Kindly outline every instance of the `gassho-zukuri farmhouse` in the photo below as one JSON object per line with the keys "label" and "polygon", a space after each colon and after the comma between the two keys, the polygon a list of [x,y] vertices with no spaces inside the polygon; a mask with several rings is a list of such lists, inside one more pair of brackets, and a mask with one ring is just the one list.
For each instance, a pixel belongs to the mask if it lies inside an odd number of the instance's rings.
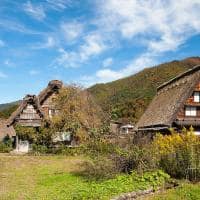
{"label": "gassho-zukuri farmhouse", "polygon": [[[134,129],[135,133],[154,133],[158,132],[163,133],[170,133],[169,129],[172,128],[178,131],[183,129],[184,127],[188,129],[192,126],[195,134],[200,135],[200,65],[198,65],[193,68],[183,73],[163,84],[157,88],[157,93],[150,104],[147,109],[139,120]],[[22,100],[21,104],[16,111],[12,114],[8,120],[0,120],[0,141],[7,135],[13,138],[16,138],[16,134],[13,125],[20,124],[21,126],[34,127],[40,127],[43,118],[50,119],[58,112],[53,104],[53,100],[63,86],[62,82],[58,80],[54,80],[49,82],[48,86],[44,90],[40,92],[38,96],[34,95],[28,95]],[[57,138],[57,140],[65,141],[65,138]]]}
{"label": "gassho-zukuri farmhouse", "polygon": [[156,132],[167,133],[169,132],[169,128],[173,128],[177,130],[182,130],[184,127],[189,129],[192,125],[195,134],[200,135],[200,65],[199,65],[181,74],[167,82],[163,84],[157,88],[157,93],[147,109],[138,122],[135,127],[136,132]]}

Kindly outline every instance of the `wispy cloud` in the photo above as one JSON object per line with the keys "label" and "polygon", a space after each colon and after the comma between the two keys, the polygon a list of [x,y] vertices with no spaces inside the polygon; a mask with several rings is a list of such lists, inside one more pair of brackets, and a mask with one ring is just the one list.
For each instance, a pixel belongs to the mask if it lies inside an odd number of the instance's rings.
{"label": "wispy cloud", "polygon": [[46,0],[47,4],[48,2],[48,7],[55,10],[59,11],[63,11],[64,10],[72,5],[72,0]]}
{"label": "wispy cloud", "polygon": [[0,40],[0,47],[4,47],[5,46],[5,42],[2,40]]}
{"label": "wispy cloud", "polygon": [[42,32],[38,32],[40,31],[33,30],[29,28],[28,28],[20,22],[15,20],[16,19],[8,19],[0,18],[0,27],[6,30],[13,31],[25,34],[39,35],[43,35],[44,33]]}
{"label": "wispy cloud", "polygon": [[7,59],[4,61],[4,65],[7,67],[14,67],[15,65],[16,64],[9,59]]}
{"label": "wispy cloud", "polygon": [[200,6],[200,2],[195,0],[191,1],[187,0],[175,1],[170,0],[166,1],[159,0],[155,1],[151,0],[149,1],[127,0],[128,1],[120,0],[103,0],[98,4],[98,12],[101,17],[97,21],[98,26],[106,32],[115,36],[114,40],[121,40],[134,41],[139,35],[141,44],[145,47],[146,51],[145,51],[135,59],[131,60],[127,66],[120,66],[122,68],[116,71],[111,69],[104,69],[98,70],[94,76],[94,80],[98,78],[104,82],[113,80],[127,76],[140,70],[145,67],[153,65],[157,63],[157,58],[167,52],[171,51],[175,51],[191,37],[200,33],[200,11],[199,13]]}
{"label": "wispy cloud", "polygon": [[59,53],[60,53],[59,57],[54,62],[60,66],[69,67],[79,67],[81,63],[87,62],[90,58],[98,55],[108,49],[108,47],[104,42],[103,38],[97,33],[91,33],[84,37],[84,43],[81,45],[79,47],[77,51],[67,51],[62,48],[59,49]]}
{"label": "wispy cloud", "polygon": [[145,67],[151,66],[156,64],[157,62],[157,60],[148,53],[140,55],[138,58],[137,58],[133,60],[126,66],[118,70],[106,69],[101,69],[96,72],[95,77],[102,82],[107,82],[125,77],[135,73],[139,71]]}
{"label": "wispy cloud", "polygon": [[111,66],[113,64],[113,60],[110,56],[108,59],[107,57],[104,61],[103,59],[103,63],[102,63],[104,68]]}
{"label": "wispy cloud", "polygon": [[23,7],[25,12],[32,17],[38,20],[43,20],[46,16],[43,6],[40,4],[41,5],[34,4],[34,5],[29,1],[27,2],[23,5]]}
{"label": "wispy cloud", "polygon": [[72,22],[62,22],[60,26],[61,32],[64,38],[67,43],[72,43],[82,35],[83,31],[83,24],[80,23],[76,21]]}
{"label": "wispy cloud", "polygon": [[157,62],[157,60],[153,58],[148,54],[142,54],[142,55],[138,57],[139,58],[133,60],[126,66],[125,66],[118,70],[113,70],[109,68],[106,68],[97,70],[95,74],[91,75],[87,75],[81,76],[79,80],[78,81],[85,86],[90,86],[96,83],[104,83],[119,79],[123,78],[132,74],[136,73],[146,66],[151,66],[156,64]]}
{"label": "wispy cloud", "polygon": [[29,73],[31,76],[38,75],[40,72],[37,70],[32,69],[32,70],[29,71]]}
{"label": "wispy cloud", "polygon": [[57,44],[57,42],[55,38],[51,36],[48,36],[44,42],[37,43],[33,45],[32,44],[32,49],[47,49],[55,47]]}
{"label": "wispy cloud", "polygon": [[87,60],[92,56],[97,55],[101,53],[109,47],[105,44],[104,40],[100,34],[96,33],[93,33],[88,35],[85,38],[85,42],[80,48],[80,56],[83,61]]}
{"label": "wispy cloud", "polygon": [[0,78],[7,78],[8,76],[4,73],[0,71]]}

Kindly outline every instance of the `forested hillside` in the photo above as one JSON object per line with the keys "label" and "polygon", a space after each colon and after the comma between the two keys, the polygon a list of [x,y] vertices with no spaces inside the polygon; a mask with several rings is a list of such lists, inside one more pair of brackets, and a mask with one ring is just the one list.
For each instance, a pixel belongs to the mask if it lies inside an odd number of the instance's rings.
{"label": "forested hillside", "polygon": [[[0,118],[4,118],[5,119],[9,118],[10,115],[18,108],[19,104],[19,102],[15,102],[7,104],[2,104],[3,106],[1,106],[0,104]],[[6,105],[5,108],[4,105],[5,105]]]}
{"label": "forested hillside", "polygon": [[14,102],[2,104],[0,104],[0,111],[2,111],[6,109],[8,109],[12,106],[15,105],[19,105],[21,101],[16,101]]}
{"label": "forested hillside", "polygon": [[[113,119],[126,118],[132,122],[136,122],[143,113],[152,99],[156,92],[156,88],[163,83],[198,64],[200,64],[200,57],[193,57],[178,61],[174,61],[167,63],[161,64],[157,66],[145,69],[138,73],[128,77],[108,83],[104,84],[97,84],[87,89],[93,95],[97,102],[103,109],[107,113],[111,114]],[[0,117],[6,118],[16,109],[20,102],[21,101],[17,101],[12,103],[0,105]]]}
{"label": "forested hillside", "polygon": [[192,58],[188,58],[184,60],[180,61],[174,61],[156,66],[155,67],[147,68],[136,74],[129,77],[125,78],[105,84],[97,84],[88,89],[92,94],[96,100],[98,104],[100,104],[104,111],[110,113],[113,119],[124,118],[128,118],[131,122],[136,122],[143,113],[152,99],[156,93],[156,88],[163,83],[198,64],[200,64],[200,57],[194,57]]}

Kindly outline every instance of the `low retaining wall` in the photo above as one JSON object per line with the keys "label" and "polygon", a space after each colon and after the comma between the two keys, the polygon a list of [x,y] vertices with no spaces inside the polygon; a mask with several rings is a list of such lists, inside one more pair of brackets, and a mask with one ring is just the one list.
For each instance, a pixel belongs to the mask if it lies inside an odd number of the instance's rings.
{"label": "low retaining wall", "polygon": [[161,191],[170,189],[175,188],[180,185],[176,182],[173,181],[168,183],[163,187],[159,187],[156,191],[153,187],[150,187],[149,189],[132,192],[121,194],[120,196],[112,198],[111,200],[132,200],[136,199],[140,197],[144,197],[152,194],[161,192]]}
{"label": "low retaining wall", "polygon": [[151,194],[152,194],[156,191],[152,188],[149,188],[149,189],[141,191],[126,193],[121,195],[117,197],[112,198],[111,200],[128,200],[135,199],[139,197],[144,196]]}

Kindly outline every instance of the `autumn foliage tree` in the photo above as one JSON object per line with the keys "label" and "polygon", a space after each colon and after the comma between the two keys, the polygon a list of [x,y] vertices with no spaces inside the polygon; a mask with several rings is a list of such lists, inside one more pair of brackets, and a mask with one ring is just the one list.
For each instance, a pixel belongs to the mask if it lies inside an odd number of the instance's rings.
{"label": "autumn foliage tree", "polygon": [[52,129],[56,132],[61,131],[59,132],[67,131],[65,132],[70,132],[74,137],[78,138],[83,141],[84,140],[89,137],[89,133],[93,130],[100,128],[102,124],[102,118],[103,114],[101,110],[94,101],[92,97],[89,93],[89,92],[80,87],[76,85],[67,85],[61,89],[54,101],[56,109],[58,110],[58,114],[53,117],[52,122]]}

